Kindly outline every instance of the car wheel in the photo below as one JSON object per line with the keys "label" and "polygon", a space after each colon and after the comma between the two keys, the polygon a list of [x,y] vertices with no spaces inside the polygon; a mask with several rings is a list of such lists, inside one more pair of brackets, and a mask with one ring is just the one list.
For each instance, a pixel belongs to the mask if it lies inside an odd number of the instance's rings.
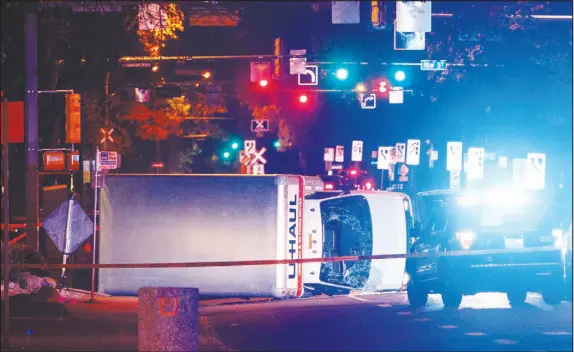
{"label": "car wheel", "polygon": [[563,295],[562,295],[560,290],[549,290],[544,292],[543,293],[543,298],[546,304],[553,305],[555,305],[560,304],[563,298]]}
{"label": "car wheel", "polygon": [[510,305],[513,306],[524,305],[527,297],[527,291],[523,290],[514,290],[506,293]]}
{"label": "car wheel", "polygon": [[414,307],[421,307],[426,305],[428,300],[429,292],[426,290],[411,282],[407,287],[407,297],[410,305]]}
{"label": "car wheel", "polygon": [[448,289],[442,293],[442,298],[444,306],[451,308],[458,308],[460,305],[462,301],[463,295],[459,290],[455,289]]}

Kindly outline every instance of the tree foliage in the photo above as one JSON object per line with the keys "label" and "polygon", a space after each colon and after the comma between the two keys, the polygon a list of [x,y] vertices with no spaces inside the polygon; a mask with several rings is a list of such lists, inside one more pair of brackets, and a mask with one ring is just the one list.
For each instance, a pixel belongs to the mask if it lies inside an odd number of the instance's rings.
{"label": "tree foliage", "polygon": [[177,4],[168,4],[166,5],[160,5],[160,14],[152,13],[152,7],[144,5],[141,7],[146,9],[142,17],[154,18],[160,16],[165,18],[165,24],[161,20],[154,28],[146,30],[138,30],[137,32],[140,43],[142,44],[145,52],[151,56],[160,56],[161,48],[165,48],[167,40],[178,39],[178,32],[183,32],[184,28],[183,25],[184,17],[183,13]]}

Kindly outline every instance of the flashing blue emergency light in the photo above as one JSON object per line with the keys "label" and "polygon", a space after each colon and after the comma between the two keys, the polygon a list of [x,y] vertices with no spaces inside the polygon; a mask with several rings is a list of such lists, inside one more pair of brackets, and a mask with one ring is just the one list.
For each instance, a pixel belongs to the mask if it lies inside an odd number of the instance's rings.
{"label": "flashing blue emergency light", "polygon": [[335,75],[337,79],[341,80],[345,80],[347,79],[349,74],[347,69],[343,68],[339,68],[336,72]]}

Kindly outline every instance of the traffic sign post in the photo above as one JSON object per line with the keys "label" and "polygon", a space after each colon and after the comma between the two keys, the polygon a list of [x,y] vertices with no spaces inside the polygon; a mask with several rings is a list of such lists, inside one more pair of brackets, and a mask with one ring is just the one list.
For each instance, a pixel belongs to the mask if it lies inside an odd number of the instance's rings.
{"label": "traffic sign post", "polygon": [[103,151],[102,151],[98,153],[98,157],[97,164],[99,166],[100,170],[106,170],[117,169],[118,165],[118,156],[117,152]]}
{"label": "traffic sign post", "polygon": [[545,178],[546,156],[544,153],[528,153],[526,163],[526,184],[527,188],[537,190],[543,190],[545,187]]}
{"label": "traffic sign post", "polygon": [[419,165],[420,161],[420,140],[414,139],[410,139],[408,140],[407,141],[407,145],[406,164],[409,165]]}
{"label": "traffic sign post", "polygon": [[254,140],[245,140],[244,143],[244,149],[245,155],[251,155],[255,153],[256,151],[256,141]]}
{"label": "traffic sign post", "polygon": [[395,147],[395,151],[396,161],[400,163],[404,163],[406,158],[406,143],[396,143]]}
{"label": "traffic sign post", "polygon": [[259,151],[254,153],[253,156],[253,158],[250,163],[252,166],[260,162],[262,164],[266,164],[267,160],[262,156],[266,151],[267,149],[264,147],[262,147]]}
{"label": "traffic sign post", "polygon": [[462,142],[458,142],[452,141],[454,142],[447,142],[447,171],[461,171],[462,169],[463,151],[462,146]]}

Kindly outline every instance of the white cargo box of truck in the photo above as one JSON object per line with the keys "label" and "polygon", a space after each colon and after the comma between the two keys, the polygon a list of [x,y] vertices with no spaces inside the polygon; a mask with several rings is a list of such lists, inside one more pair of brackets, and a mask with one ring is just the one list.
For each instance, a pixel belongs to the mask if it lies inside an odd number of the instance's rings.
{"label": "white cargo box of truck", "polygon": [[[232,175],[133,175],[111,174],[106,176],[101,193],[99,260],[101,264],[125,263],[227,262],[302,258],[304,179],[300,176],[278,175],[254,176]],[[198,287],[201,295],[250,297],[261,296],[282,298],[303,296],[303,277],[301,264],[177,268],[99,269],[97,291],[117,295],[136,295],[139,288],[147,286]]]}

